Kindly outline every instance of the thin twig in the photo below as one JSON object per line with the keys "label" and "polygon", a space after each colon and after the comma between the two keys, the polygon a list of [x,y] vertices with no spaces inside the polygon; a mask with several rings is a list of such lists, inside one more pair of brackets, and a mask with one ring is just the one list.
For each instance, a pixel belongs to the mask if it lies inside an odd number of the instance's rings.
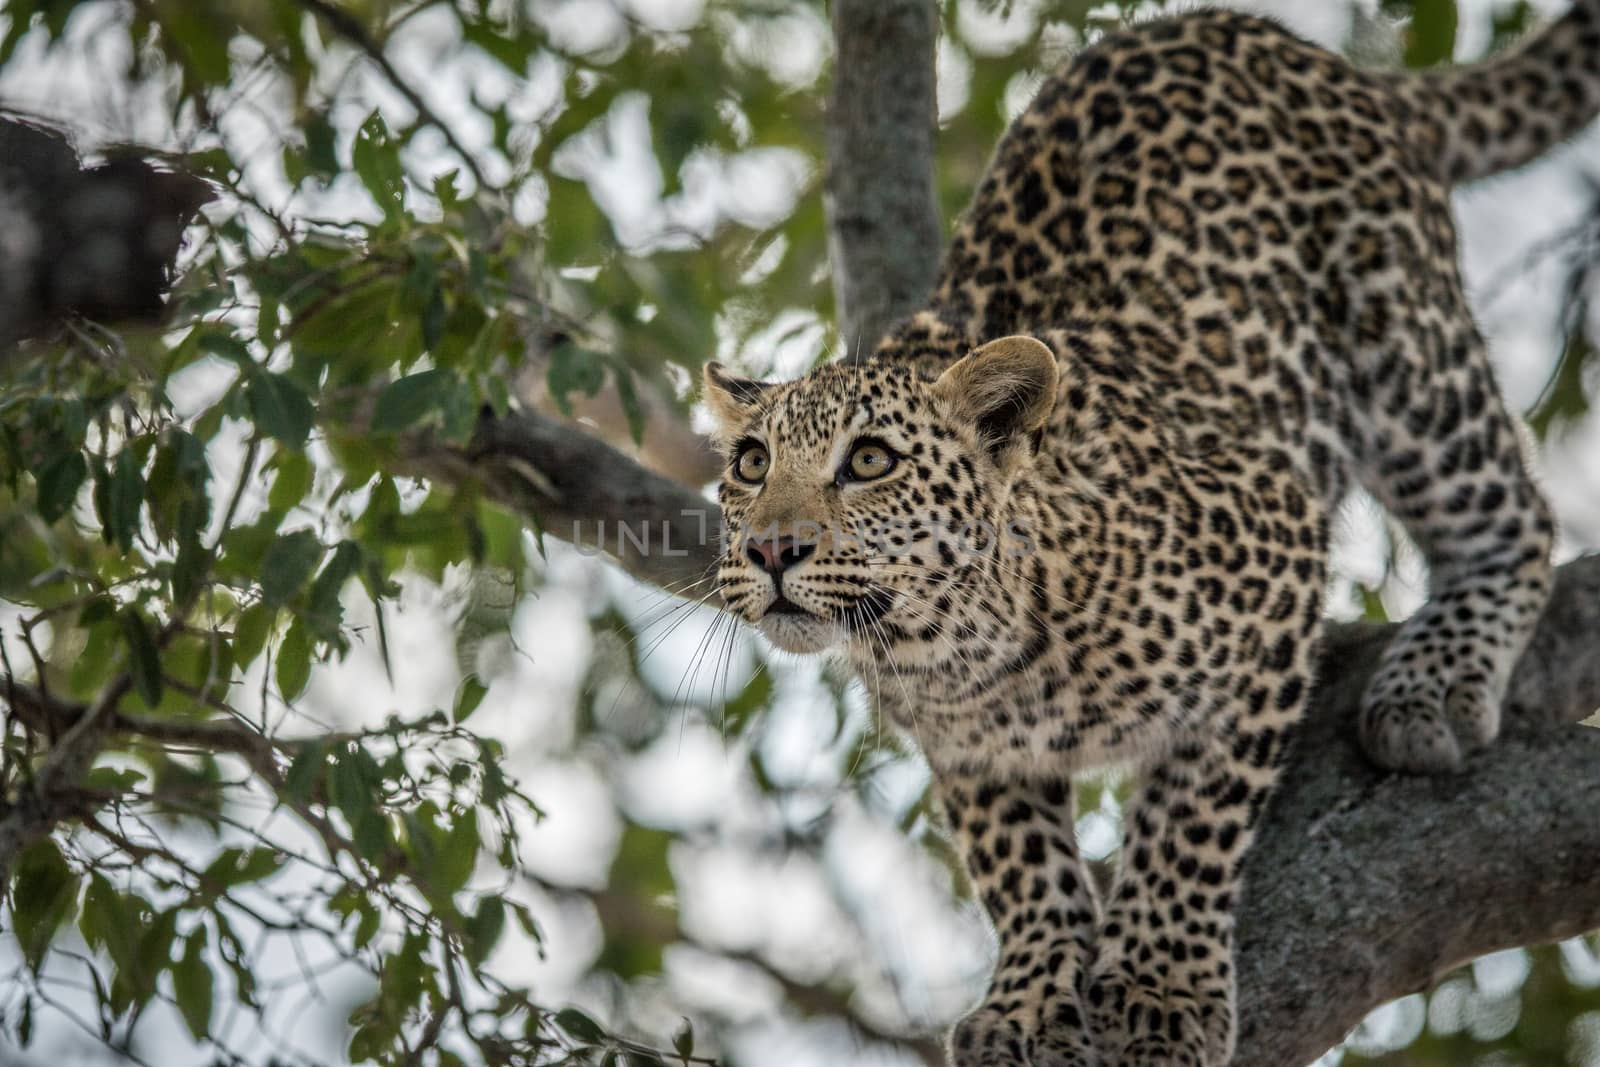
{"label": "thin twig", "polygon": [[402,77],[385,54],[383,49],[356,17],[324,0],[296,0],[301,6],[326,22],[332,30],[359,49],[377,66],[394,89],[402,95],[418,114],[419,119],[439,130],[452,149],[459,155],[481,190],[493,189],[472,155],[458,139],[453,131]]}

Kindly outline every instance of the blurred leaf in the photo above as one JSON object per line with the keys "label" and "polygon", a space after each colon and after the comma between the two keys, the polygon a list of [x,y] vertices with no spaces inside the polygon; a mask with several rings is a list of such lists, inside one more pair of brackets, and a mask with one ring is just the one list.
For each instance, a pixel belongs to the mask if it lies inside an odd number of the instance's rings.
{"label": "blurred leaf", "polygon": [[246,393],[253,417],[261,430],[289,447],[298,449],[304,446],[312,427],[314,412],[311,402],[303,390],[285,375],[255,369],[249,377]]}
{"label": "blurred leaf", "polygon": [[338,640],[343,621],[341,594],[345,585],[358,574],[365,557],[362,549],[355,541],[345,540],[337,546],[311,586],[307,611],[303,617],[313,629],[320,640],[331,642]]}
{"label": "blurred leaf", "polygon": [[1457,31],[1458,15],[1455,0],[1415,0],[1411,25],[1409,29],[1404,60],[1407,67],[1417,69],[1449,62],[1453,57]]}
{"label": "blurred leaf", "polygon": [[724,705],[722,719],[726,729],[734,737],[740,736],[750,721],[753,714],[768,705],[773,691],[772,676],[762,667],[756,671],[740,692]]}
{"label": "blurred leaf", "polygon": [[311,489],[314,481],[314,467],[303,451],[282,451],[275,456],[271,467],[276,472],[268,498],[268,508],[275,513],[284,514],[299,504]]}
{"label": "blurred leaf", "polygon": [[118,545],[124,552],[131,551],[145,494],[145,484],[141,470],[141,464],[131,448],[123,448],[110,471],[101,473],[96,486],[96,509],[102,522],[103,536],[106,543]]}
{"label": "blurred leaf", "polygon": [[313,740],[305,743],[293,760],[285,777],[283,795],[302,803],[311,800],[313,791],[319,787],[327,764],[327,749],[321,740]]}
{"label": "blurred leaf", "polygon": [[231,847],[224,850],[205,870],[201,876],[202,883],[214,892],[219,893],[237,886],[261,881],[280,870],[285,863],[286,857],[269,849]]}
{"label": "blurred leaf", "polygon": [[627,420],[631,438],[635,444],[642,444],[645,427],[646,416],[638,394],[632,372],[625,365],[615,368],[615,382],[618,398]]}
{"label": "blurred leaf", "polygon": [[172,968],[174,995],[181,1013],[191,1033],[198,1042],[208,1038],[214,1000],[212,971],[206,959],[207,931],[201,924],[186,938],[184,954]]}
{"label": "blurred leaf", "polygon": [[468,675],[461,683],[452,712],[452,718],[458,725],[465,722],[478,708],[487,692],[487,687],[474,675]]}
{"label": "blurred leaf", "polygon": [[397,146],[393,141],[380,112],[375,108],[361,126],[352,149],[352,165],[376,203],[388,215],[396,214],[402,209],[404,198],[404,177]]}
{"label": "blurred leaf", "polygon": [[430,369],[406,376],[389,384],[379,396],[376,405],[372,425],[373,433],[390,433],[407,429],[438,407],[444,387],[449,383],[450,377],[445,371]]}
{"label": "blurred leaf", "polygon": [[261,603],[245,609],[240,616],[233,633],[234,656],[238,667],[247,667],[259,656],[275,624],[277,612],[274,607]]}
{"label": "blurred leaf", "polygon": [[48,456],[37,472],[38,501],[37,505],[40,516],[47,523],[53,523],[71,508],[81,487],[88,477],[88,465],[80,452],[72,451]]}
{"label": "blurred leaf", "polygon": [[498,896],[487,895],[479,899],[478,909],[465,925],[464,936],[467,958],[474,965],[482,964],[499,940],[505,926],[505,905]]}
{"label": "blurred leaf", "polygon": [[556,1025],[576,1040],[593,1044],[597,1044],[605,1040],[604,1030],[584,1013],[575,1008],[566,1008],[556,1013],[554,1020]]}
{"label": "blurred leaf", "polygon": [[153,709],[160,704],[163,690],[162,669],[159,652],[148,622],[136,608],[127,608],[120,617],[129,655],[128,666],[135,690],[143,701]]}
{"label": "blurred leaf", "polygon": [[[1571,333],[1550,380],[1539,400],[1527,416],[1530,427],[1541,441],[1546,440],[1550,435],[1574,424],[1588,413],[1591,405],[1586,382],[1587,369],[1594,361],[1595,351],[1580,327]],[[1581,310],[1574,318],[1580,324],[1586,319]]]}
{"label": "blurred leaf", "polygon": [[324,547],[315,533],[309,530],[301,529],[277,537],[268,548],[261,562],[260,582],[264,604],[275,607],[284,605],[296,595],[308,580],[324,553]]}
{"label": "blurred leaf", "polygon": [[57,930],[71,919],[76,907],[80,887],[78,877],[66,863],[54,841],[47,837],[24,849],[16,861],[11,889],[11,915],[14,933],[29,968],[37,974]]}
{"label": "blurred leaf", "polygon": [[595,395],[605,382],[605,366],[603,357],[570,342],[564,342],[551,350],[547,381],[550,394],[564,414],[572,415],[569,399],[570,393],[579,392],[591,396]]}
{"label": "blurred leaf", "polygon": [[303,692],[309,680],[311,665],[311,641],[304,626],[298,620],[290,626],[277,650],[275,670],[275,679],[283,699],[291,702]]}
{"label": "blurred leaf", "polygon": [[679,1027],[673,1037],[673,1049],[680,1057],[687,1059],[693,1055],[695,1046],[694,1029],[691,1021],[687,1018],[683,1018]]}
{"label": "blurred leaf", "polygon": [[[630,822],[625,827],[608,879],[611,888],[634,902],[632,906],[658,914],[664,929],[675,929],[676,921],[664,903],[672,897],[674,885],[668,861],[673,835],[667,831],[646,827]],[[609,915],[603,908],[600,916],[605,939],[595,966],[627,979],[661,972],[663,944],[607,921]]]}

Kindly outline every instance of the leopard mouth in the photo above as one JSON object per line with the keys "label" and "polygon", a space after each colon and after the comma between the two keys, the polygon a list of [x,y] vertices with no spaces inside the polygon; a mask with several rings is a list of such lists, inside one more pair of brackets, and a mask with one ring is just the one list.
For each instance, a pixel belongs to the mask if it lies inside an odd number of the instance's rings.
{"label": "leopard mouth", "polygon": [[792,601],[780,591],[773,602],[768,606],[763,614],[763,618],[774,616],[799,616],[815,618],[815,614],[801,607]]}

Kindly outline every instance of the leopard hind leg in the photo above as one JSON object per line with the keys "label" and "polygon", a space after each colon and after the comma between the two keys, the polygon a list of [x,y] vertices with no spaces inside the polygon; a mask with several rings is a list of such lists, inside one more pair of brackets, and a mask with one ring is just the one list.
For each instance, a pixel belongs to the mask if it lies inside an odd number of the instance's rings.
{"label": "leopard hind leg", "polygon": [[1404,622],[1384,653],[1366,691],[1360,722],[1361,740],[1370,757],[1386,768],[1424,773],[1455,769],[1469,750],[1493,741],[1500,731],[1502,702],[1514,667],[1533,630],[1549,593],[1554,526],[1549,509],[1526,469],[1517,430],[1496,389],[1484,342],[1470,319],[1455,278],[1450,299],[1432,307],[1379,358],[1371,374],[1373,430],[1365,483],[1414,538],[1429,566],[1429,601]]}

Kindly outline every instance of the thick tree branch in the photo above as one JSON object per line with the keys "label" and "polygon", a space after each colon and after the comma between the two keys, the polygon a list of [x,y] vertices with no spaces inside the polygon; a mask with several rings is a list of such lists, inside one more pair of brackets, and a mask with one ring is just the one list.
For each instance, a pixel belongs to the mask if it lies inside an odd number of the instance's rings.
{"label": "thick tree branch", "polygon": [[1572,724],[1600,708],[1600,555],[1560,568],[1555,596],[1513,681],[1506,736],[1452,777],[1422,778],[1382,773],[1361,757],[1353,735],[1358,698],[1393,627],[1335,626],[1323,656],[1324,686],[1247,864],[1240,930],[1241,1035],[1236,1067],[1282,1067],[1310,1062],[1340,1040],[1374,1007],[1425,988],[1455,966],[1497,949],[1555,940],[1600,927],[1600,731]]}
{"label": "thick tree branch", "polygon": [[640,466],[617,449],[571,425],[544,414],[523,411],[498,419],[484,419],[470,445],[463,449],[441,444],[427,435],[410,441],[401,462],[418,475],[454,484],[479,483],[488,496],[533,522],[539,530],[582,548],[603,551],[633,576],[668,590],[698,598],[709,592],[720,548],[721,516],[718,505],[696,492]]}
{"label": "thick tree branch", "polygon": [[938,5],[927,0],[834,0],[832,7],[835,55],[827,134],[829,161],[826,200],[838,325],[850,358],[865,356],[895,321],[919,309],[933,288],[944,248],[935,189],[934,135],[937,117],[934,56],[938,32]]}

